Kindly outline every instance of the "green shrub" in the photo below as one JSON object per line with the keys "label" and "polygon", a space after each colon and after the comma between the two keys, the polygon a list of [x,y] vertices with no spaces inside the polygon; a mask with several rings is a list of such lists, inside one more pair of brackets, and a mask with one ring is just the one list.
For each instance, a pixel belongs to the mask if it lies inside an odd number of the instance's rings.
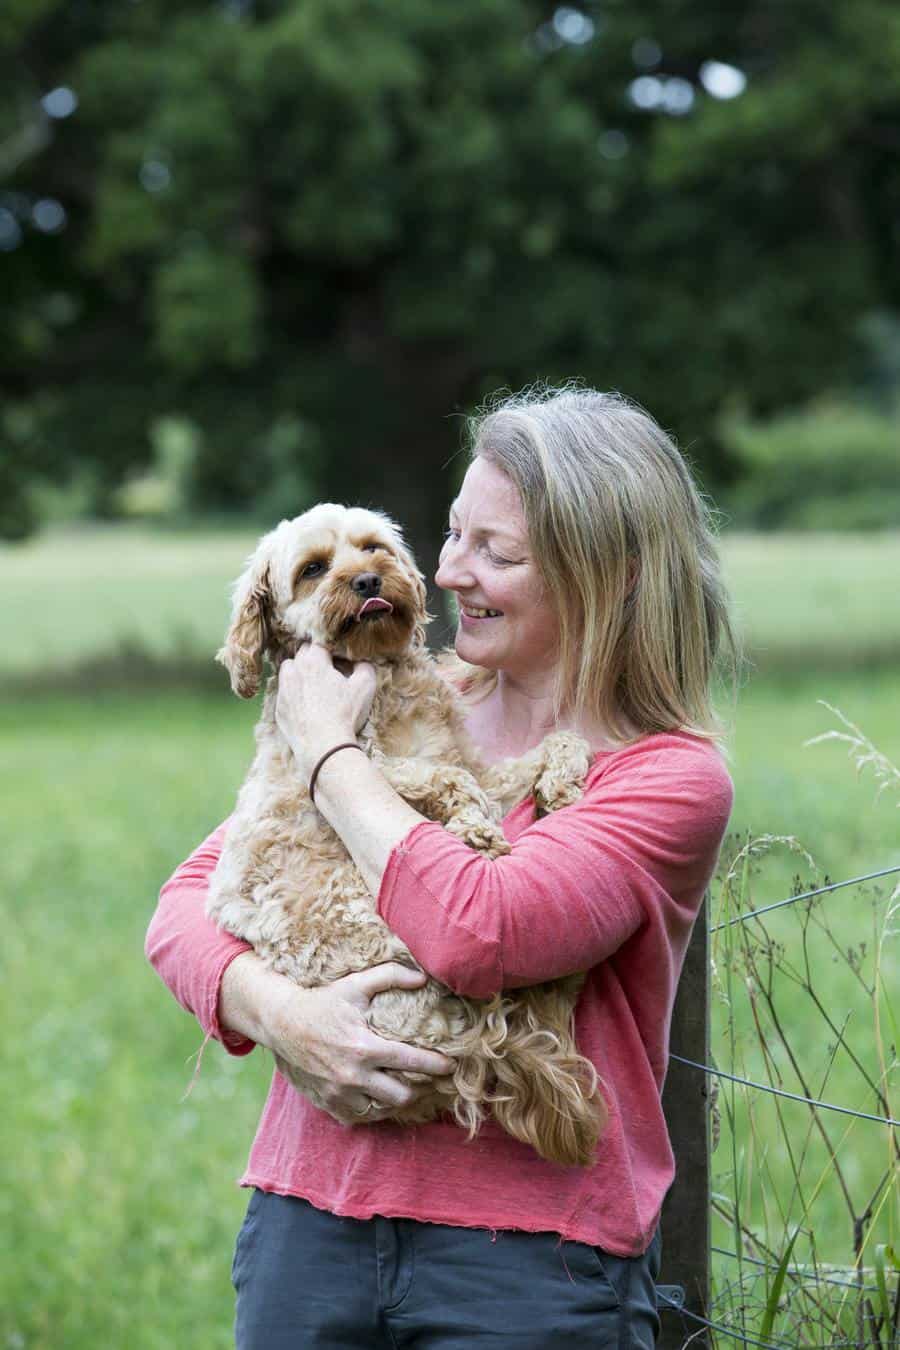
{"label": "green shrub", "polygon": [[856,530],[890,528],[900,526],[900,427],[897,416],[889,416],[848,402],[822,401],[803,411],[782,415],[767,422],[754,423],[741,418],[726,418],[721,428],[722,439],[742,468],[736,483],[726,497],[725,506],[736,525],[765,529],[783,528]]}

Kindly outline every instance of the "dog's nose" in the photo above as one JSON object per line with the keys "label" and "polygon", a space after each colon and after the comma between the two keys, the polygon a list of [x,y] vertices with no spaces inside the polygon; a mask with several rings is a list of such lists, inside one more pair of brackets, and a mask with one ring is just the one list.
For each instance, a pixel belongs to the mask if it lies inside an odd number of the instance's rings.
{"label": "dog's nose", "polygon": [[353,590],[365,598],[377,597],[381,589],[381,578],[377,573],[368,572],[355,576],[350,583]]}

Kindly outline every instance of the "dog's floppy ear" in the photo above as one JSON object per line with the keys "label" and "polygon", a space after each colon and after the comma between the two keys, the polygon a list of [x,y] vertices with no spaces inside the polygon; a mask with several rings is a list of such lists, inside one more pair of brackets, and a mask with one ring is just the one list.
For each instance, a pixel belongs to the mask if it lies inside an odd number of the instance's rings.
{"label": "dog's floppy ear", "polygon": [[273,599],[271,580],[269,551],[264,542],[250,559],[244,572],[235,584],[231,622],[224,645],[216,654],[216,660],[225,666],[231,676],[231,685],[235,694],[246,699],[254,697],[258,691],[262,676],[263,656],[269,644]]}
{"label": "dog's floppy ear", "polygon": [[427,593],[424,576],[419,570],[411,552],[405,544],[400,530],[392,520],[390,526],[393,534],[398,557],[413,583],[416,597],[416,621],[412,641],[413,648],[423,648],[426,643],[426,627],[433,617],[426,611]]}

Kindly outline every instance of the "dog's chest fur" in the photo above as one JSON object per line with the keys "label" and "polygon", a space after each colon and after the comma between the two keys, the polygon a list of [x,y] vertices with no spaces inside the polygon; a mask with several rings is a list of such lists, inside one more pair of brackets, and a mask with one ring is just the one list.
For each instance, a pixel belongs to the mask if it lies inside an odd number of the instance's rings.
{"label": "dog's chest fur", "polygon": [[379,669],[377,689],[368,724],[363,733],[363,741],[386,758],[423,759],[457,765],[474,758],[474,749],[468,745],[459,698],[448,688],[431,659],[417,656],[395,666]]}

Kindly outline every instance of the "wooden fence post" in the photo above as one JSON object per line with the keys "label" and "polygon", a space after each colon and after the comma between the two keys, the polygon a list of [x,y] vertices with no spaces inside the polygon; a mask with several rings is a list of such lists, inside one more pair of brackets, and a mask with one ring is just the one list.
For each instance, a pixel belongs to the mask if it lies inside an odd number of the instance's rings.
{"label": "wooden fence post", "polygon": [[[661,1221],[663,1250],[659,1284],[683,1287],[686,1311],[709,1317],[710,1239],[710,1178],[709,1161],[708,1076],[697,1069],[671,1061],[662,1100],[676,1160],[677,1176],[664,1204]],[[704,902],[689,945],[673,1013],[670,1051],[698,1063],[709,1064],[708,918]],[[658,1350],[681,1350],[690,1335],[692,1350],[706,1350],[710,1342],[698,1323],[663,1305],[660,1312],[661,1328]]]}

